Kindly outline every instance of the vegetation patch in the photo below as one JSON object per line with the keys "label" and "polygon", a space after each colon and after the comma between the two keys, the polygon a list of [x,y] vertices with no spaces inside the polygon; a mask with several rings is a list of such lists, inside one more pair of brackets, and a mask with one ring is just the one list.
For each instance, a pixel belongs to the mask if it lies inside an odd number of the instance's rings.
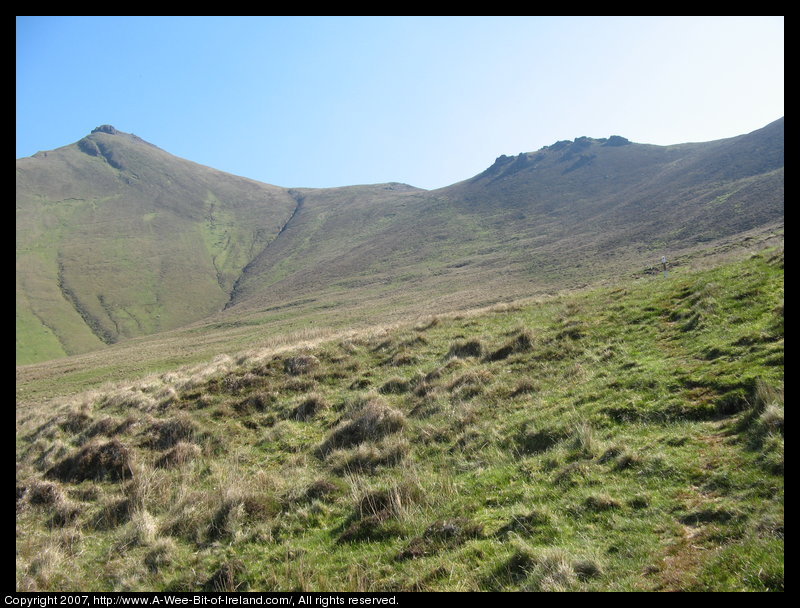
{"label": "vegetation patch", "polygon": [[47,471],[47,476],[65,482],[79,482],[87,480],[99,481],[103,480],[120,481],[132,477],[132,458],[130,449],[115,438],[107,442],[92,442],[56,464]]}
{"label": "vegetation patch", "polygon": [[[443,315],[424,329],[414,322],[328,339],[231,356],[18,409],[16,463],[17,589],[293,591],[299,589],[473,591],[761,591],[783,589],[785,428],[782,310],[784,274],[768,253],[696,272],[678,267],[666,280],[659,272],[612,288],[587,289],[464,315]],[[286,361],[312,356],[317,362],[304,371],[286,369]],[[684,326],[695,312],[703,321],[690,330]],[[415,361],[405,369],[386,362]]]}
{"label": "vegetation patch", "polygon": [[330,407],[326,399],[321,394],[312,394],[306,398],[291,412],[290,417],[296,420],[305,421],[310,419],[324,410]]}
{"label": "vegetation patch", "polygon": [[485,357],[487,361],[499,361],[507,358],[515,353],[523,353],[529,351],[533,345],[533,338],[530,332],[522,330],[512,339],[499,348],[489,353]]}
{"label": "vegetation patch", "polygon": [[320,361],[316,356],[309,354],[301,354],[289,357],[288,357],[283,360],[283,367],[285,372],[294,376],[309,373],[320,366]]}
{"label": "vegetation patch", "polygon": [[404,426],[406,421],[405,416],[399,411],[373,399],[357,411],[347,415],[345,420],[336,427],[318,449],[318,453],[323,457],[333,450],[352,447],[368,440],[374,441],[401,430]]}
{"label": "vegetation patch", "polygon": [[568,436],[568,432],[564,429],[559,427],[551,428],[533,428],[525,428],[518,436],[516,443],[520,451],[525,454],[534,454],[547,451],[551,449]]}
{"label": "vegetation patch", "polygon": [[480,357],[483,352],[483,346],[480,340],[473,339],[471,340],[464,340],[453,343],[450,347],[445,357],[447,359],[456,357],[461,358],[476,357]]}
{"label": "vegetation patch", "polygon": [[201,453],[200,447],[193,443],[183,441],[179,441],[156,461],[155,466],[163,468],[179,468],[189,463],[199,457]]}
{"label": "vegetation patch", "polygon": [[191,441],[198,432],[198,426],[196,422],[187,416],[181,416],[155,422],[150,427],[147,433],[149,444],[155,449],[166,449],[174,446],[179,442]]}
{"label": "vegetation patch", "polygon": [[475,523],[465,518],[456,518],[452,519],[436,521],[428,526],[422,535],[413,538],[403,550],[395,558],[400,561],[430,556],[442,550],[451,550],[471,539],[481,538],[483,534],[483,526]]}

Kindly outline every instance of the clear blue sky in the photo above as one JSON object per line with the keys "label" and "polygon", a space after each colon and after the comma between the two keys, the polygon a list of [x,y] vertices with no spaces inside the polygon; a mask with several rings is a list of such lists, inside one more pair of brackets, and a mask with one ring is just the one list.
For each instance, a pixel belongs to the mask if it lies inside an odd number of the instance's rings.
{"label": "clear blue sky", "polygon": [[619,134],[635,142],[663,144],[720,139],[753,131],[784,115],[784,17],[776,17],[116,17],[16,17],[17,158],[73,143],[102,123],[131,132],[177,156],[235,174],[286,187],[322,187],[397,181],[434,189],[474,176],[500,156],[535,150],[558,140]]}

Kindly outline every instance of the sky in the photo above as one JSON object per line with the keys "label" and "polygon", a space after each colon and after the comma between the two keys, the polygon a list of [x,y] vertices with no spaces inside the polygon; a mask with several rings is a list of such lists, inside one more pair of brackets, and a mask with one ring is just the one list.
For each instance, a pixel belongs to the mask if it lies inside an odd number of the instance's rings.
{"label": "sky", "polygon": [[784,17],[23,17],[16,17],[16,158],[74,143],[103,123],[134,134],[175,155],[220,170],[283,187],[330,187],[395,181],[433,190],[470,178],[491,165],[498,156],[534,151],[559,140],[620,135],[635,142],[663,145],[714,140],[748,133],[784,116]]}

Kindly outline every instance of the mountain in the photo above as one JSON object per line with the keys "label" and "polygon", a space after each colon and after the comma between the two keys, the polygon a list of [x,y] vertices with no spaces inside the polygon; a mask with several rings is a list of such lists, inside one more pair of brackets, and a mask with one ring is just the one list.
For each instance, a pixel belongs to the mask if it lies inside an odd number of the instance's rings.
{"label": "mountain", "polygon": [[671,256],[705,243],[783,221],[783,119],[753,133],[711,143],[657,146],[632,143],[617,135],[603,140],[585,137],[559,142],[535,152],[500,158],[483,173],[452,186],[432,191],[382,192],[380,199],[366,200],[349,188],[338,191],[299,190],[303,205],[283,232],[244,271],[231,298],[228,315],[270,310],[294,297],[298,309],[324,305],[328,316],[371,300],[371,306],[402,310],[421,293],[441,307],[487,303],[501,296],[582,284],[601,276],[654,264],[665,254]]}
{"label": "mountain", "polygon": [[133,135],[125,134],[106,124],[74,144],[17,161],[17,359],[24,362],[96,349],[124,338],[171,329],[204,317],[225,306],[231,289],[242,270],[279,232],[296,208],[296,201],[288,190],[237,177],[175,157]]}
{"label": "mountain", "polygon": [[358,321],[396,318],[414,312],[449,309],[577,285],[620,273],[642,272],[666,254],[671,258],[702,244],[783,223],[783,123],[781,119],[753,133],[713,142],[658,146],[634,143],[618,135],[600,139],[582,137],[511,157],[502,156],[482,174],[442,189],[427,191],[396,183],[321,189],[277,187],[234,176],[175,157],[137,137],[105,125],[74,144],[17,161],[17,362],[26,363],[102,348],[117,341],[199,323],[197,332],[243,325],[284,331],[318,324],[349,326]]}

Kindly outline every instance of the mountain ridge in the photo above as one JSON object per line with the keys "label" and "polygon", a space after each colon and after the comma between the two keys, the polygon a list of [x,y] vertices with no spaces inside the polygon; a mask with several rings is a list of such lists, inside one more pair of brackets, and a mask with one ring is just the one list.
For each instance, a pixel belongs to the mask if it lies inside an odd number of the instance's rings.
{"label": "mountain ridge", "polygon": [[755,132],[713,142],[656,146],[631,142],[619,135],[602,138],[579,137],[511,157],[502,155],[480,175],[431,191],[395,182],[330,188],[286,188],[232,175],[175,156],[140,138],[104,124],[76,143],[17,161],[17,324],[18,362],[29,362],[102,348],[104,344],[179,327],[205,319],[250,315],[270,324],[278,318],[266,313],[292,302],[306,301],[293,310],[309,322],[405,309],[426,298],[486,299],[485,291],[521,295],[597,275],[594,259],[605,255],[620,268],[645,251],[656,257],[783,220],[783,117]]}

